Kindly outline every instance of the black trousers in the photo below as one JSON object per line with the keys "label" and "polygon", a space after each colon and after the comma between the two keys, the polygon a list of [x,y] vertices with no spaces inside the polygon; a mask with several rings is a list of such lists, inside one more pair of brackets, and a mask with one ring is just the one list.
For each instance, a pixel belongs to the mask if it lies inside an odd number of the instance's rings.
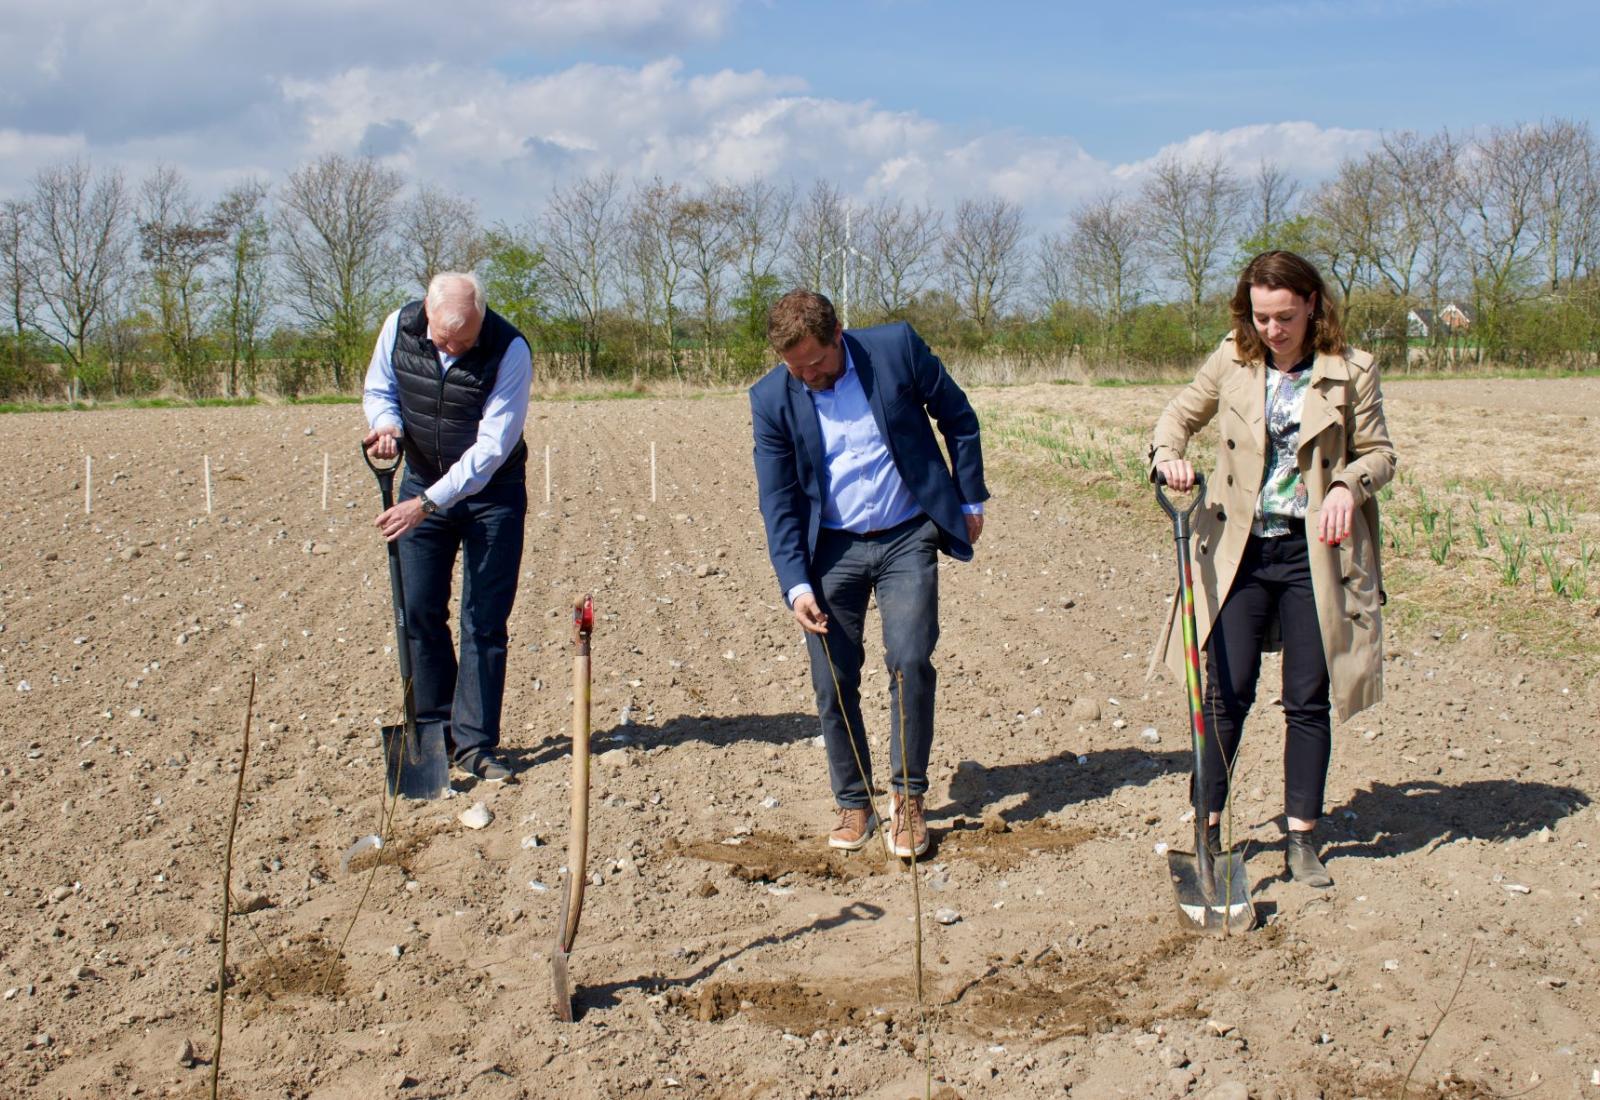
{"label": "black trousers", "polygon": [[[508,622],[517,588],[524,541],[527,490],[520,478],[492,484],[426,519],[399,541],[418,726],[441,726],[454,759],[461,760],[473,752],[498,748],[508,653]],[[458,661],[448,616],[454,568],[458,554],[463,559],[460,607],[460,656]],[[408,470],[402,481],[400,500],[411,499],[427,487]]]}
{"label": "black trousers", "polygon": [[1263,644],[1272,619],[1279,620],[1283,642],[1282,700],[1287,724],[1284,751],[1285,809],[1289,816],[1314,821],[1322,815],[1327,770],[1331,755],[1330,684],[1315,603],[1304,528],[1301,524],[1291,534],[1272,538],[1251,537],[1232,586],[1208,638],[1204,715],[1210,735],[1206,741],[1206,791],[1208,810],[1220,813],[1228,792],[1228,770],[1236,754],[1244,720],[1255,699]]}

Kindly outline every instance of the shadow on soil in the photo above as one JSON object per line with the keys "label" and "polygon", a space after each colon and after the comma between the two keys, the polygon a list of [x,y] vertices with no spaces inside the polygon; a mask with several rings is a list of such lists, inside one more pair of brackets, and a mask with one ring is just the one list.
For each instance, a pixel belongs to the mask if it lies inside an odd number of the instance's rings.
{"label": "shadow on soil", "polygon": [[1021,794],[1024,801],[1004,811],[1005,820],[1014,823],[1034,820],[1070,806],[1100,798],[1122,787],[1143,786],[1166,775],[1189,771],[1192,754],[1177,751],[1153,752],[1136,749],[1116,749],[1084,755],[1067,753],[1046,760],[987,767],[973,760],[961,760],[950,786],[950,806],[930,810],[929,819],[949,818],[955,814],[980,815],[987,806]]}
{"label": "shadow on soil", "polygon": [[[1330,815],[1349,839],[1332,835],[1330,853],[1342,857],[1384,858],[1465,839],[1504,841],[1531,835],[1590,805],[1590,796],[1575,788],[1535,782],[1489,780],[1452,784],[1421,780],[1396,784],[1378,784],[1359,792]],[[1344,817],[1347,812],[1355,814],[1354,820]]]}
{"label": "shadow on soil", "polygon": [[[730,716],[678,717],[658,727],[636,723],[591,731],[591,753],[600,753],[623,747],[653,748],[659,746],[672,746],[693,742],[719,747],[746,741],[782,745],[816,736],[818,723],[815,715],[790,714],[753,714]],[[517,772],[560,759],[570,751],[570,736],[547,736],[537,744],[529,747],[503,747]]]}
{"label": "shadow on soil", "polygon": [[[830,930],[857,921],[874,921],[883,917],[885,910],[875,905],[857,902],[843,907],[832,917],[820,918],[785,932],[766,935],[708,961],[692,974],[674,978],[651,975],[620,982],[585,986],[574,994],[574,1012],[579,1015],[590,1009],[613,1008],[619,1004],[618,994],[635,989],[654,993],[666,991],[672,1004],[694,1003],[704,999],[683,992],[710,977],[726,964],[758,949],[792,941],[805,936]],[[733,1012],[700,1016],[703,1019],[721,1019]],[[716,996],[714,983],[710,994],[714,1005]],[[736,999],[732,1011],[737,1013],[739,1003]]]}

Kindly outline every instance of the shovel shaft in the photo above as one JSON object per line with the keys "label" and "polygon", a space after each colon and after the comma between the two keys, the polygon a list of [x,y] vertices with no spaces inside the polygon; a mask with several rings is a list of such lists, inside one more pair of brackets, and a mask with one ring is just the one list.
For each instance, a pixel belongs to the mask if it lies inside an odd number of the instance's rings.
{"label": "shovel shaft", "polygon": [[[407,616],[404,593],[402,566],[397,542],[389,541],[386,545],[389,577],[396,637],[396,649],[403,688],[406,729],[412,732],[415,728],[415,707],[412,686],[412,668],[408,637]],[[381,466],[374,462],[365,447],[360,446],[362,457],[377,478],[384,512],[394,505],[394,480],[400,464],[399,458],[390,466]]]}
{"label": "shovel shaft", "polygon": [[1192,529],[1192,516],[1203,505],[1205,494],[1205,477],[1197,472],[1194,497],[1187,508],[1180,509],[1173,505],[1164,491],[1165,479],[1158,475],[1156,492],[1159,504],[1172,520],[1179,578],[1179,613],[1184,647],[1186,699],[1190,721],[1194,758],[1192,788],[1196,852],[1201,883],[1212,881],[1212,858],[1206,843],[1206,829],[1209,812],[1206,805],[1206,732],[1202,699],[1200,656],[1194,602],[1193,572],[1189,548]]}
{"label": "shovel shaft", "polygon": [[1188,551],[1188,540],[1186,536],[1176,540],[1180,574],[1180,599],[1182,603],[1182,625],[1185,654],[1186,696],[1190,720],[1194,756],[1193,781],[1196,857],[1203,883],[1211,881],[1211,854],[1206,842],[1206,830],[1209,814],[1206,797],[1206,732],[1202,699],[1200,664],[1194,603],[1192,569]]}

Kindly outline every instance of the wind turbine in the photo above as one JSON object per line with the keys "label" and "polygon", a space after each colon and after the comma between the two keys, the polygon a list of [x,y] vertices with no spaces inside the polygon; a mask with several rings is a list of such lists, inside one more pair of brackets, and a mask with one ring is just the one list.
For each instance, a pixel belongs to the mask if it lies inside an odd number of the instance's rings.
{"label": "wind turbine", "polygon": [[853,210],[847,203],[846,208],[846,224],[843,244],[824,255],[824,262],[832,260],[835,256],[839,256],[841,273],[841,323],[844,328],[850,328],[850,260],[866,261],[868,257],[852,245],[852,220]]}

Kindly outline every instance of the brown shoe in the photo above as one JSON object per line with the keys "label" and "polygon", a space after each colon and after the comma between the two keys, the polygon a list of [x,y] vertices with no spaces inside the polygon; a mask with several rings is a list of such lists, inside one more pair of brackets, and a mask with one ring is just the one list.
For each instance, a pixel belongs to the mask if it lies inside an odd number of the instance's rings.
{"label": "brown shoe", "polygon": [[856,851],[863,847],[873,835],[878,823],[876,818],[869,807],[837,807],[838,823],[829,835],[828,842],[830,848],[848,851]]}
{"label": "brown shoe", "polygon": [[925,818],[924,795],[914,795],[907,799],[891,792],[892,826],[890,848],[894,855],[903,859],[923,855],[929,847],[929,837]]}

